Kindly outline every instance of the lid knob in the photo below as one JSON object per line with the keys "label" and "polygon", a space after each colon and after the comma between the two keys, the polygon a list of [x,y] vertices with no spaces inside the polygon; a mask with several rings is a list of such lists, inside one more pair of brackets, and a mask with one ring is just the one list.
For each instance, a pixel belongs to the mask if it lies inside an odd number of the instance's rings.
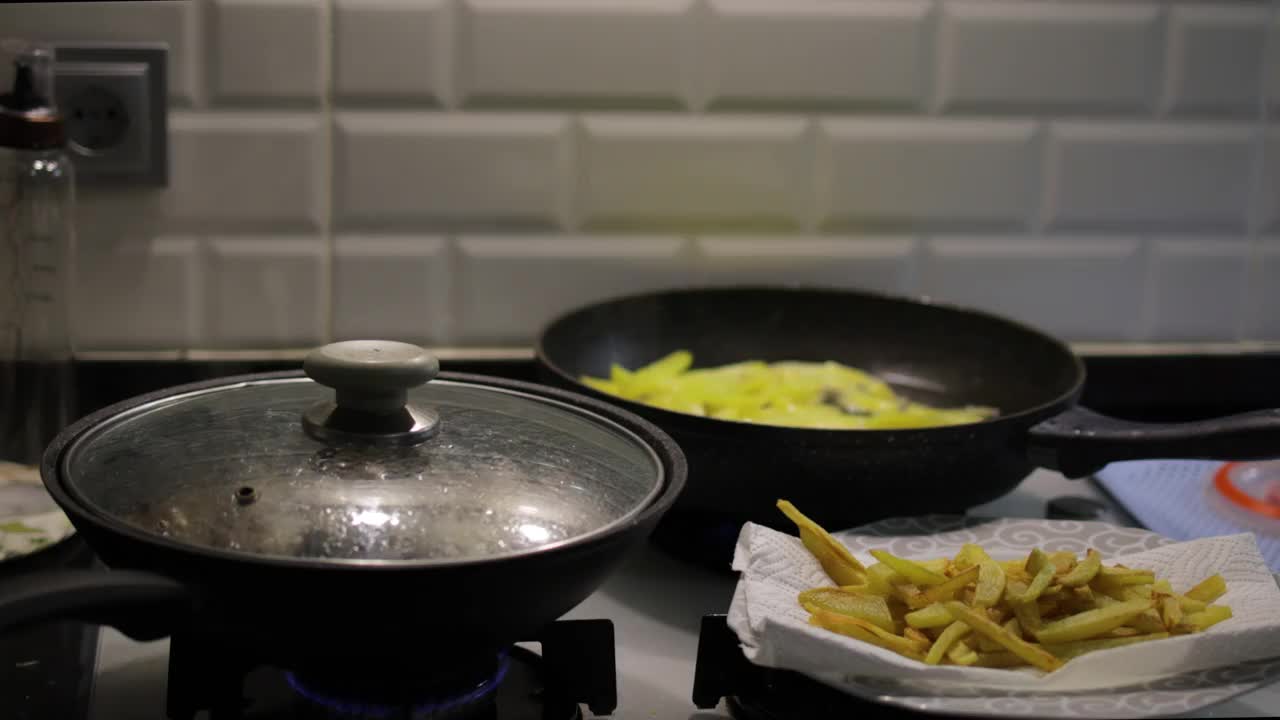
{"label": "lid knob", "polygon": [[309,433],[320,439],[358,439],[406,444],[421,442],[438,430],[439,418],[434,411],[408,404],[408,391],[429,381],[439,372],[439,361],[422,348],[408,343],[377,340],[355,340],[330,344],[312,350],[304,360],[303,371],[317,383],[335,389],[334,402],[319,403],[304,413],[304,425]]}

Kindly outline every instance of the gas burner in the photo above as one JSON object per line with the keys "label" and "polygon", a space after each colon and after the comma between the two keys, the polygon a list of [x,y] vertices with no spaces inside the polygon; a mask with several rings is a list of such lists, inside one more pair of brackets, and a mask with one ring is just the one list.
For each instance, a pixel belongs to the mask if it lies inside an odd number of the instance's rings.
{"label": "gas burner", "polygon": [[810,718],[843,717],[852,718],[869,713],[879,717],[915,717],[919,715],[901,709],[880,705],[854,697],[794,672],[760,667],[749,662],[741,651],[737,636],[728,626],[725,615],[708,615],[703,617],[699,639],[694,682],[693,701],[699,709],[714,709],[723,698],[730,714],[737,720],[806,720]]}
{"label": "gas burner", "polygon": [[[510,657],[504,652],[497,658],[496,669],[479,680],[469,683],[470,687],[453,692],[424,690],[415,692],[412,688],[394,688],[388,693],[371,693],[348,689],[351,685],[344,683],[334,684],[303,677],[293,672],[285,672],[285,680],[298,696],[313,707],[307,716],[319,718],[403,718],[407,720],[421,720],[443,718],[463,718],[483,715],[487,705],[492,704],[492,697],[510,670]],[[461,681],[449,680],[444,687],[462,687]]]}
{"label": "gas burner", "polygon": [[[291,672],[245,657],[243,649],[231,647],[208,635],[175,634],[171,640],[167,711],[170,720],[192,720],[206,710],[208,720],[357,720],[372,718],[383,720],[582,720],[584,703],[597,715],[611,714],[617,704],[613,625],[609,620],[556,621],[531,642],[541,643],[541,654],[516,646],[482,663],[450,660],[448,674],[427,672],[371,676],[348,672]],[[405,656],[404,669],[413,668],[413,656]]]}

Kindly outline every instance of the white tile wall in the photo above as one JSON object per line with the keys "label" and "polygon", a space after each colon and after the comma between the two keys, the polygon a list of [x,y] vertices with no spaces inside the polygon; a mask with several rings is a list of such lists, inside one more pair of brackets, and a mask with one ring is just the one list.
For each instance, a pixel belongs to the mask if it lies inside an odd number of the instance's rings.
{"label": "white tile wall", "polygon": [[597,237],[524,236],[520,237],[465,237],[460,240],[456,298],[459,343],[500,344],[527,342],[531,332],[558,314],[584,302],[604,297],[688,284],[689,268],[685,241],[668,237],[633,236],[621,238]]}
{"label": "white tile wall", "polygon": [[211,25],[211,83],[215,101],[271,103],[318,103],[324,90],[326,45],[323,36],[325,4],[322,0],[212,0]]}
{"label": "white tile wall", "polygon": [[200,4],[189,0],[157,0],[153,2],[106,2],[89,6],[78,3],[50,3],[33,6],[26,4],[0,4],[0,37],[14,37],[55,42],[163,42],[169,45],[168,88],[171,103],[175,105],[191,105],[201,94],[202,48],[198,20]]}
{"label": "white tile wall", "polygon": [[1141,111],[1154,101],[1159,58],[1158,5],[1149,3],[1058,2],[992,0],[945,3],[940,42],[942,103],[949,108],[1020,108],[1031,110]]}
{"label": "white tile wall", "polygon": [[336,238],[333,257],[333,339],[387,338],[408,342],[440,343],[448,340],[449,305],[452,277],[449,249],[444,238],[416,236],[365,236],[341,235]]}
{"label": "white tile wall", "polygon": [[325,279],[326,244],[320,237],[284,236],[256,237],[210,237],[205,271],[206,339],[209,347],[224,349],[246,347],[308,347],[324,341],[327,335],[325,319],[328,314],[328,285]]}
{"label": "white tile wall", "polygon": [[1067,121],[1050,128],[1049,218],[1054,228],[1087,229],[1118,227],[1201,228],[1241,230],[1246,224],[1256,149],[1256,130],[1245,124],[1199,124],[1136,122],[1095,123]]}
{"label": "white tile wall", "polygon": [[913,238],[873,237],[739,237],[699,237],[696,246],[695,282],[707,285],[753,283],[771,285],[780,283],[873,290],[890,293],[912,295],[918,293],[917,266],[917,240]]}
{"label": "white tile wall", "polygon": [[819,127],[817,148],[819,224],[829,228],[854,226],[956,227],[989,226],[1025,229],[1036,210],[1039,156],[1034,123],[1023,121],[927,120],[898,118],[824,120]]}
{"label": "white tile wall", "polygon": [[[936,295],[1010,314],[1074,340],[1280,339],[1280,0],[463,0],[165,0],[84,5],[57,2],[0,4],[0,33],[56,40],[161,40],[171,45],[171,184],[163,189],[82,188],[81,286],[75,307],[84,349],[288,347],[377,332],[435,344],[527,343],[539,322],[571,305],[626,291],[690,283],[768,282],[837,285]],[[1271,115],[1259,117],[1262,93],[1270,92]]]}
{"label": "white tile wall", "polygon": [[1089,341],[1119,341],[1140,339],[1141,331],[1143,265],[1140,244],[1137,239],[1116,237],[1098,238],[1071,237],[1047,241],[1024,237],[987,239],[989,238],[931,238],[926,263],[924,293],[945,301],[1002,313],[1064,336]]}
{"label": "white tile wall", "polygon": [[217,113],[173,112],[170,121],[170,185],[164,193],[168,203],[165,214],[170,225],[185,228],[253,228],[318,230],[324,219],[327,189],[323,159],[322,122],[318,115],[306,113],[249,113],[236,111]]}
{"label": "white tile wall", "polygon": [[1198,112],[1211,111],[1257,113],[1258,91],[1263,78],[1268,9],[1263,5],[1219,3],[1210,5],[1174,7],[1171,14],[1170,61],[1169,73],[1170,105],[1175,112]]}
{"label": "white tile wall", "polygon": [[1280,230],[1280,126],[1275,126],[1267,133],[1263,147],[1263,168],[1261,172],[1256,196],[1258,203],[1258,225],[1266,231]]}
{"label": "white tile wall", "polygon": [[74,294],[75,331],[80,342],[91,347],[109,350],[181,349],[200,344],[203,322],[198,309],[202,307],[201,245],[197,237],[159,236],[114,246],[99,246],[90,242],[102,236],[90,234],[82,238],[80,254],[81,263]]}
{"label": "white tile wall", "polygon": [[[692,46],[692,30],[687,19],[692,0],[649,0],[642,2],[583,0],[464,0],[459,36],[459,82],[463,96],[470,102],[503,99],[539,103],[568,99],[613,99],[638,104],[655,103],[672,107],[687,96],[687,58]],[[583,61],[589,61],[591,69],[584,72]]]}
{"label": "white tile wall", "polygon": [[1252,303],[1246,315],[1248,325],[1245,335],[1249,339],[1280,341],[1280,312],[1276,312],[1280,305],[1280,235],[1264,239],[1255,260]]}
{"label": "white tile wall", "polygon": [[583,119],[580,157],[582,176],[580,184],[581,214],[588,226],[619,227],[684,225],[794,227],[804,224],[809,200],[810,151],[805,121],[793,118],[709,117],[681,117],[642,115],[592,116]]}
{"label": "white tile wall", "polygon": [[445,0],[333,0],[334,55],[333,60],[333,86],[336,100],[345,103],[399,102],[409,104],[438,104],[450,95],[450,86],[447,75],[452,41],[449,6]]}
{"label": "white tile wall", "polygon": [[772,104],[807,103],[877,107],[922,107],[929,88],[929,4],[920,0],[897,0],[835,3],[817,0],[780,3],[773,0],[711,0],[707,34],[699,49],[704,58],[704,94],[714,106],[766,106]]}
{"label": "white tile wall", "polygon": [[568,118],[548,115],[355,112],[338,114],[335,131],[335,218],[341,226],[406,226],[414,224],[477,225],[512,224],[545,227],[565,224],[567,213],[568,161]]}
{"label": "white tile wall", "polygon": [[1150,334],[1155,337],[1177,340],[1227,340],[1234,337],[1245,291],[1250,248],[1247,242],[1235,239],[1211,238],[1157,239],[1152,248],[1154,277]]}

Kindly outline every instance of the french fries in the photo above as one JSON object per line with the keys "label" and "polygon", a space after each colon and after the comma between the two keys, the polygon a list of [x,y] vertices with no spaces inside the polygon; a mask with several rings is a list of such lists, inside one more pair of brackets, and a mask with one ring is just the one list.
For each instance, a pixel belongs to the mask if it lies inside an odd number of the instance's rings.
{"label": "french fries", "polygon": [[1073,658],[1097,651],[1204,631],[1233,617],[1231,607],[1215,603],[1227,592],[1226,582],[1216,574],[1181,593],[1148,569],[1106,565],[1097,551],[1090,548],[1083,557],[1060,551],[1049,553],[1033,547],[1022,560],[995,560],[977,545],[966,544],[954,558],[908,559],[878,548],[869,552],[878,562],[865,567],[840,543],[784,499],[777,506],[797,524],[804,545],[819,562],[836,586],[811,588],[800,593],[796,600],[810,615],[809,624],[872,644],[926,664],[1018,669],[1031,667],[1051,673]]}

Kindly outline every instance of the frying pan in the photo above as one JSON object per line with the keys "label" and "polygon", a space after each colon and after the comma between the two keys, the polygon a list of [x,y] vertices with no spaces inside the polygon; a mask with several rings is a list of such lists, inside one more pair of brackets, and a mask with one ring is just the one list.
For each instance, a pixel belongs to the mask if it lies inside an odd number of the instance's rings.
{"label": "frying pan", "polygon": [[[649,420],[668,432],[687,454],[690,483],[658,531],[660,538],[674,529],[717,534],[697,541],[719,543],[717,562],[726,562],[742,520],[783,528],[786,522],[775,508],[776,499],[787,498],[825,527],[844,528],[891,516],[960,512],[1008,493],[1037,466],[1058,471],[1071,478],[1084,477],[1115,461],[1144,458],[1252,459],[1280,456],[1280,409],[1180,424],[1151,424],[1106,417],[1076,405],[1085,383],[1085,367],[1065,343],[1033,328],[996,315],[935,303],[851,290],[780,287],[724,287],[664,291],[617,298],[572,310],[548,323],[537,338],[536,355],[540,380],[618,405]],[[606,395],[579,382],[582,375],[606,377],[613,362],[633,370],[677,349],[691,350],[695,366],[712,366],[748,360],[835,361],[876,373],[908,398],[936,405],[977,404],[999,408],[998,417],[973,424],[921,429],[835,430],[767,426],[677,413]]]}
{"label": "frying pan", "polygon": [[[86,417],[63,431],[45,451],[41,471],[47,488],[109,570],[33,572],[0,584],[0,630],[52,620],[71,619],[112,626],[139,641],[188,632],[221,636],[265,662],[290,669],[357,666],[369,674],[414,672],[420,678],[424,662],[452,668],[530,637],[589,596],[633,546],[644,541],[685,485],[685,461],[678,447],[655,426],[613,406],[540,385],[455,373],[440,373],[433,384],[437,401],[448,392],[494,395],[504,417],[542,412],[569,419],[581,417],[597,436],[577,439],[577,444],[608,460],[600,440],[622,438],[653,457],[654,473],[660,478],[651,499],[617,521],[567,539],[499,555],[394,560],[277,555],[201,545],[187,538],[159,533],[121,518],[90,497],[107,486],[112,462],[128,466],[118,485],[110,485],[112,498],[152,478],[139,458],[154,449],[173,422],[159,423],[95,473],[72,478],[68,468],[81,453],[92,463],[111,450],[106,433],[143,422],[152,414],[205,402],[187,412],[204,430],[171,430],[179,441],[189,432],[191,443],[173,461],[205,452],[214,435],[247,412],[243,406],[216,418],[210,411],[222,396],[251,398],[253,391],[276,393],[266,411],[251,415],[251,428],[278,416],[283,430],[262,426],[263,444],[285,447],[277,436],[319,451],[309,457],[334,461],[333,447],[304,435],[298,413],[280,411],[277,398],[285,391],[308,398],[318,391],[298,371],[249,375],[184,385],[126,400]],[[456,407],[435,404],[442,429],[430,436],[403,484],[372,484],[346,470],[338,480],[386,496],[386,490],[430,488],[429,466],[476,459],[475,482],[486,483],[487,467],[511,468],[514,461],[494,455],[520,442],[517,425],[463,427],[466,418],[477,424],[478,409],[461,403]],[[378,449],[352,449],[375,454],[372,467],[388,478],[395,452],[416,453],[419,449]],[[158,469],[155,477],[173,486],[166,497],[174,498],[188,468]],[[336,384],[337,403],[331,416],[355,417],[347,387]],[[536,442],[551,425],[530,429],[536,451],[529,461],[547,465],[555,457]],[[273,478],[281,492],[293,487],[290,476],[263,475],[261,493],[271,493]],[[468,437],[480,437],[479,455],[460,455],[458,449]],[[253,437],[235,438],[232,447],[251,460]],[[232,489],[242,481],[212,478]],[[399,409],[419,412],[401,397]],[[488,495],[496,508],[507,499]],[[591,487],[588,472],[577,481]],[[601,484],[594,498],[609,490]]]}

